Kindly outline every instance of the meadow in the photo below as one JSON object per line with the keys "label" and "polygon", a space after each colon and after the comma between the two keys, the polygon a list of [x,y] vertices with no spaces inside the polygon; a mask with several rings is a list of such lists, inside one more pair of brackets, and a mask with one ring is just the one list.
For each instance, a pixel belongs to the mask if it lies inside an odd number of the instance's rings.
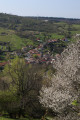
{"label": "meadow", "polygon": [[[24,42],[26,39],[25,38],[21,38],[15,34],[15,31],[2,28],[0,28],[0,41],[3,42],[10,42],[10,43],[12,50],[20,49],[24,46],[25,46]],[[5,50],[5,46],[3,46],[4,48]]]}

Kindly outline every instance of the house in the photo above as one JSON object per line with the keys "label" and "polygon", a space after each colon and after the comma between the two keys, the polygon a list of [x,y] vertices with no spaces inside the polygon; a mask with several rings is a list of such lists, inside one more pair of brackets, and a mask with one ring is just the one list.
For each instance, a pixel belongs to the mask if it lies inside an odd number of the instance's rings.
{"label": "house", "polygon": [[69,41],[67,38],[65,38],[63,39],[61,40],[67,42]]}
{"label": "house", "polygon": [[9,63],[7,62],[1,62],[0,65],[0,71],[2,71],[5,65]]}
{"label": "house", "polygon": [[22,50],[22,52],[26,52],[27,51],[27,47],[23,47]]}
{"label": "house", "polygon": [[7,64],[9,63],[7,62],[1,62],[0,65],[0,67],[2,67],[6,65]]}

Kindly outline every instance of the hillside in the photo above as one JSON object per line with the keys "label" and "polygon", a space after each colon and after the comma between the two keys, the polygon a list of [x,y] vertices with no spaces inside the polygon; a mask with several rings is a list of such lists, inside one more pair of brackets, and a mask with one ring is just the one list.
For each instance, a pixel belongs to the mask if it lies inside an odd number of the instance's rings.
{"label": "hillside", "polygon": [[[74,41],[74,36],[76,36],[76,34],[80,35],[80,20],[78,19],[59,18],[47,17],[24,17],[13,15],[6,14],[0,13],[0,60],[2,61],[7,60],[7,54],[14,54],[9,52],[17,51],[15,52],[19,51],[19,55],[23,47],[26,47],[27,51],[27,52],[32,49],[39,48],[42,43],[44,47],[42,48],[43,50],[44,55],[46,50],[48,53],[50,50],[51,54],[55,55],[56,53],[59,54],[63,51],[66,46],[72,41]],[[64,40],[66,40],[69,42],[64,42]],[[21,56],[26,56],[22,53],[23,55]],[[57,42],[56,44],[55,42],[56,40]],[[52,40],[53,42],[51,42]],[[38,53],[40,53],[39,51]],[[11,58],[13,58],[12,56]]]}
{"label": "hillside", "polygon": [[[21,33],[23,31],[36,31],[41,32],[56,33],[61,35],[62,35],[62,34],[67,36],[65,37],[69,37],[68,35],[72,34],[74,31],[78,31],[79,33],[80,27],[80,19],[75,19],[61,18],[45,17],[22,17],[13,15],[5,14],[1,13],[0,16],[0,27],[3,27],[8,29],[12,29],[19,33]],[[19,35],[24,36],[26,37],[24,33],[24,35],[22,34]],[[72,33],[69,33],[70,32]]]}
{"label": "hillside", "polygon": [[[73,106],[72,104],[77,104],[77,102],[80,103],[80,97],[79,99],[80,93],[80,77],[79,73],[80,73],[79,51],[80,45],[80,41],[76,42],[80,37],[80,20],[78,19],[59,18],[45,17],[24,17],[6,14],[0,13],[0,119],[4,120],[9,118],[15,120],[15,119],[24,120],[45,120],[43,119],[49,120],[53,119],[58,120],[62,120],[66,118],[65,120],[69,120],[71,119],[67,119],[69,114],[69,118],[73,117],[73,120],[77,120],[75,119],[79,117],[77,114],[80,113],[80,109],[76,109],[77,105]],[[75,42],[72,44],[70,43]],[[75,108],[76,111],[74,111]]]}

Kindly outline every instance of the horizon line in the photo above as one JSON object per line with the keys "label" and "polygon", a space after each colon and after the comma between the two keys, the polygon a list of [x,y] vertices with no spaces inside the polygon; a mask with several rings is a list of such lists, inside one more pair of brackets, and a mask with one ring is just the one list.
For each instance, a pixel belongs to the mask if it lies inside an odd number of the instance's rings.
{"label": "horizon line", "polygon": [[78,20],[76,19],[80,20],[80,18],[76,18],[64,17],[59,17],[55,16],[57,17],[49,16],[41,16],[37,15],[39,16],[35,15],[37,16],[33,15],[35,16],[31,15],[30,16],[26,15],[21,15],[10,13],[0,12],[0,14],[4,14],[16,16],[21,17],[37,17],[38,19],[38,17],[51,18],[55,18],[62,19],[60,18],[65,19],[74,19]]}

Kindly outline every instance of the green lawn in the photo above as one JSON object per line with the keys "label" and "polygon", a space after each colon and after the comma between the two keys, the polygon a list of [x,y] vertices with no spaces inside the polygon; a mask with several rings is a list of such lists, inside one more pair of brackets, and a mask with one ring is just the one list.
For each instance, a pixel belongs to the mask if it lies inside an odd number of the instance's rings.
{"label": "green lawn", "polygon": [[53,39],[60,39],[64,38],[64,35],[60,35],[53,33],[51,37]]}

